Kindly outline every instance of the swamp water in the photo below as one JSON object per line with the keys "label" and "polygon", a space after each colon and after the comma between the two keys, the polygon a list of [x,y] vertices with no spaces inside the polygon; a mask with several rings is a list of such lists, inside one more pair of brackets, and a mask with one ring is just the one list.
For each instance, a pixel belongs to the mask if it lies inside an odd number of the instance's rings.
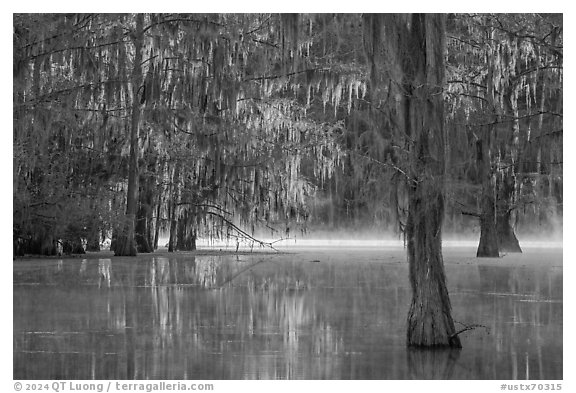
{"label": "swamp water", "polygon": [[444,247],[444,258],[453,311],[458,331],[466,325],[483,325],[461,333],[462,351],[418,351],[405,348],[406,319],[410,300],[408,269],[403,248],[345,248],[294,250],[282,254],[200,255],[160,253],[133,258],[91,257],[84,259],[55,259],[15,260],[13,264],[13,378],[18,379],[430,379],[563,379],[562,248],[525,248],[524,254],[495,259],[476,259],[474,247]]}

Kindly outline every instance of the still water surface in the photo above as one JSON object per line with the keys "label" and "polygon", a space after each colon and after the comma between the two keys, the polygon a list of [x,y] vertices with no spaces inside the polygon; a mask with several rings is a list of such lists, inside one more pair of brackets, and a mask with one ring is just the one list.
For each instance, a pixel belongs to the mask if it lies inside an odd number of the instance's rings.
{"label": "still water surface", "polygon": [[460,351],[409,351],[405,345],[406,318],[410,300],[407,263],[402,248],[382,248],[292,251],[288,254],[210,255],[147,255],[131,258],[14,260],[13,277],[14,310],[13,323],[14,379],[446,379],[562,379],[562,249],[526,249],[524,254],[495,259],[475,259],[473,248],[444,248],[445,265],[455,321],[468,325],[483,325],[460,334],[464,348]]}

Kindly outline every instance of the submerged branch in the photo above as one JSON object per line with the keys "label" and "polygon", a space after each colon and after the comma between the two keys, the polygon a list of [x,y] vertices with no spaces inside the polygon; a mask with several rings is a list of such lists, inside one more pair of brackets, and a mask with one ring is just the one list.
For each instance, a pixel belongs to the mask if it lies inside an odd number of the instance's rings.
{"label": "submerged branch", "polygon": [[254,263],[239,271],[226,280],[215,289],[220,289],[225,285],[229,283],[237,277],[241,275],[243,273],[251,269],[255,266],[263,262],[267,261],[267,259],[262,259]]}

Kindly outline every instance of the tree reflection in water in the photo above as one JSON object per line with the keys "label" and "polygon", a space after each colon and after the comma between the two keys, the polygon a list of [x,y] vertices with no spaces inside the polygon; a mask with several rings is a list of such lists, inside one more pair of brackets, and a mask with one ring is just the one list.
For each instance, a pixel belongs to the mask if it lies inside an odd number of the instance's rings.
{"label": "tree reflection in water", "polygon": [[515,268],[486,265],[454,266],[448,262],[446,270],[453,295],[454,318],[462,322],[485,324],[491,333],[479,329],[462,334],[464,348],[461,352],[445,351],[408,351],[405,346],[405,317],[410,298],[405,263],[382,263],[369,254],[356,253],[354,263],[350,263],[350,255],[322,259],[322,263],[310,263],[310,258],[294,255],[140,257],[136,260],[119,258],[51,261],[18,261],[14,267],[14,378],[55,379],[242,379],[249,378],[272,379],[377,379],[562,378],[562,270],[547,268]]}

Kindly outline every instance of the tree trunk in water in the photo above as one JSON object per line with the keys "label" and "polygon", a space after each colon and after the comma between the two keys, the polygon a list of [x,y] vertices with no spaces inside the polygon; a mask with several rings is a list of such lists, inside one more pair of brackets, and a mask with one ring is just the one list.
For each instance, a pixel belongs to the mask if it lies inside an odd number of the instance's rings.
{"label": "tree trunk in water", "polygon": [[516,253],[522,253],[522,250],[520,246],[512,225],[511,211],[507,211],[497,215],[497,230],[499,245],[499,252]]}
{"label": "tree trunk in water", "polygon": [[163,201],[163,195],[164,191],[163,180],[166,163],[163,159],[160,165],[160,169],[159,171],[160,175],[158,178],[158,183],[156,186],[157,199],[156,212],[156,216],[154,228],[153,249],[156,250],[158,249],[159,235],[162,221],[161,216],[161,208]]}
{"label": "tree trunk in water", "polygon": [[514,232],[512,217],[517,201],[517,175],[522,165],[518,160],[521,155],[520,146],[520,131],[518,103],[518,93],[516,85],[512,83],[504,97],[504,102],[506,110],[513,114],[513,119],[509,130],[510,136],[508,139],[504,138],[500,150],[500,154],[508,164],[505,168],[499,170],[496,184],[498,197],[497,200],[496,224],[499,248],[500,252],[522,253],[517,237]]}
{"label": "tree trunk in water", "polygon": [[100,251],[100,231],[96,224],[98,218],[94,217],[91,222],[87,233],[86,244],[86,251],[96,252]]}
{"label": "tree trunk in water", "polygon": [[451,313],[451,307],[446,283],[441,246],[441,235],[442,217],[444,212],[442,195],[435,184],[424,185],[420,182],[420,186],[411,188],[408,219],[406,227],[408,258],[410,270],[410,281],[412,289],[412,299],[408,319],[408,329],[407,338],[409,346],[440,346],[461,347],[459,339],[455,334],[455,329]]}
{"label": "tree trunk in water", "polygon": [[495,191],[496,183],[494,174],[491,167],[491,145],[493,137],[494,127],[491,125],[486,131],[481,140],[477,142],[477,162],[480,169],[480,176],[482,180],[481,203],[480,226],[480,239],[477,251],[477,257],[499,257],[497,231],[496,224]]}
{"label": "tree trunk in water", "polygon": [[490,190],[486,193],[483,186],[482,205],[482,212],[480,216],[480,239],[477,251],[477,257],[499,257],[499,251],[496,222],[496,215],[494,205],[494,198],[489,194]]}
{"label": "tree trunk in water", "polygon": [[156,209],[156,219],[155,223],[154,232],[153,249],[156,250],[158,249],[159,235],[161,223],[161,216],[160,218],[161,210],[162,199],[161,197],[161,193],[160,191],[158,198],[158,203]]}
{"label": "tree trunk in water", "polygon": [[150,184],[150,179],[148,175],[144,176],[141,176],[140,181],[139,203],[135,230],[136,232],[136,237],[137,251],[143,253],[148,253],[153,252],[151,245],[151,240],[150,236],[151,232],[151,219],[153,204],[153,196]]}
{"label": "tree trunk in water", "polygon": [[175,252],[176,233],[177,225],[177,221],[175,217],[175,204],[174,202],[170,202],[170,230],[168,248],[168,252]]}
{"label": "tree trunk in water", "polygon": [[190,241],[190,251],[193,251],[197,249],[196,242],[197,237],[197,233],[196,230],[194,230],[191,236]]}
{"label": "tree trunk in water", "polygon": [[87,239],[86,250],[86,251],[95,252],[99,252],[100,250],[99,236],[95,237],[97,238],[93,238]]}
{"label": "tree trunk in water", "polygon": [[27,254],[50,256],[57,254],[56,242],[53,236],[45,230],[41,230],[37,233],[33,234],[31,238],[27,239],[24,243],[23,251],[22,255]]}
{"label": "tree trunk in water", "polygon": [[118,236],[118,230],[115,228],[112,229],[110,248],[110,251],[115,251],[116,249],[117,240]]}
{"label": "tree trunk in water", "polygon": [[522,251],[518,240],[514,231],[512,216],[512,206],[514,202],[515,183],[514,174],[511,169],[502,174],[501,180],[499,183],[499,201],[498,209],[496,213],[496,226],[498,242],[498,248],[500,252],[517,253],[521,253]]}
{"label": "tree trunk in water", "polygon": [[76,238],[76,239],[69,240],[65,240],[62,245],[62,249],[64,254],[68,255],[73,254],[85,254],[85,251],[80,238]]}
{"label": "tree trunk in water", "polygon": [[184,215],[177,220],[177,225],[176,246],[176,250],[185,251],[185,239],[184,239],[186,235],[186,213],[184,213]]}
{"label": "tree trunk in water", "polygon": [[444,214],[445,139],[443,98],[442,91],[445,80],[444,50],[445,46],[445,14],[413,14],[409,28],[401,16],[392,16],[391,23],[402,26],[399,36],[408,40],[399,44],[403,73],[403,91],[399,122],[403,123],[410,163],[408,182],[408,216],[406,226],[407,248],[412,294],[412,299],[408,316],[407,345],[418,347],[447,347],[460,348],[461,344],[454,327],[443,262],[441,230]]}
{"label": "tree trunk in water", "polygon": [[127,204],[125,217],[122,223],[122,231],[118,236],[114,251],[116,256],[135,256],[137,253],[135,237],[135,226],[138,198],[138,176],[139,172],[138,165],[138,148],[140,115],[141,115],[140,101],[138,97],[140,87],[142,83],[142,70],[143,22],[143,14],[136,14],[136,28],[134,40],[135,53],[134,60],[134,66],[132,76],[132,112],[130,138],[130,153],[127,196]]}
{"label": "tree trunk in water", "polygon": [[148,160],[147,169],[140,177],[140,195],[136,226],[136,240],[138,252],[147,253],[153,252],[152,233],[154,202],[155,198],[154,191],[156,168],[156,157],[154,151],[149,147],[144,154],[144,158]]}
{"label": "tree trunk in water", "polygon": [[138,208],[137,220],[135,230],[135,238],[137,246],[137,251],[141,253],[149,253],[153,252],[148,236],[149,232],[148,223],[148,210],[151,208],[145,204],[141,201],[140,205]]}
{"label": "tree trunk in water", "polygon": [[191,214],[187,211],[182,218],[181,217],[178,221],[177,249],[181,251],[192,251],[196,250],[196,231],[192,229],[192,224],[190,221]]}
{"label": "tree trunk in water", "polygon": [[176,212],[178,201],[178,186],[180,170],[179,163],[175,163],[175,167],[171,184],[171,192],[169,197],[170,199],[169,203],[170,227],[169,241],[168,252],[172,252],[175,251],[176,234],[177,226],[177,221]]}

